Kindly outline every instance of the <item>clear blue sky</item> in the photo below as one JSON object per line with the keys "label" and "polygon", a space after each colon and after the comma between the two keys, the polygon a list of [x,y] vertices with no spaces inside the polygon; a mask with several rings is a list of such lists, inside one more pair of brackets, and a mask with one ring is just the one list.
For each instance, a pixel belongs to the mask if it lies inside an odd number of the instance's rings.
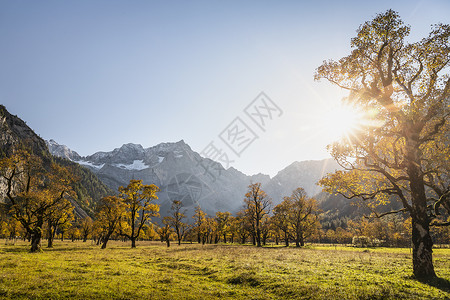
{"label": "clear blue sky", "polygon": [[[109,151],[127,142],[140,143],[146,148],[162,142],[184,140],[198,153],[212,141],[234,160],[233,166],[248,174],[261,172],[272,175],[296,160],[322,159],[328,157],[325,147],[330,141],[323,119],[345,93],[324,82],[313,82],[314,70],[326,59],[337,59],[350,53],[349,43],[359,25],[390,8],[399,12],[404,22],[412,26],[411,39],[417,40],[428,34],[431,23],[450,23],[450,1],[175,1],[0,1],[0,101],[9,111],[25,120],[41,137],[65,144],[83,156],[99,151]],[[236,117],[240,117],[259,137],[236,158],[218,136]],[[262,90],[282,109],[283,114],[269,122],[264,133],[242,111]]]}

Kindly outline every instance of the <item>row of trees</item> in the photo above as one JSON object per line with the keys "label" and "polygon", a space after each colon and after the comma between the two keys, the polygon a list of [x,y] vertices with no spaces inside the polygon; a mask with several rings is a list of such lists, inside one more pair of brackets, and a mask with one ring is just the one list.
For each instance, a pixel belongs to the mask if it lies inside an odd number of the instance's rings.
{"label": "row of trees", "polygon": [[[255,246],[262,246],[269,240],[279,243],[283,241],[287,247],[291,241],[298,247],[303,246],[306,239],[317,242],[340,243],[351,243],[352,236],[365,236],[383,241],[387,244],[398,246],[408,246],[411,235],[411,219],[390,217],[388,221],[362,219],[358,221],[350,220],[334,230],[321,230],[319,212],[316,200],[308,197],[302,188],[295,189],[290,197],[284,197],[282,202],[274,207],[259,183],[251,184],[245,196],[243,208],[234,216],[229,212],[218,212],[213,216],[207,216],[198,205],[190,223],[188,220],[181,201],[173,200],[169,216],[163,218],[161,226],[151,223],[151,217],[159,216],[159,206],[153,202],[157,197],[158,187],[154,185],[145,185],[139,180],[131,180],[128,186],[119,188],[119,196],[108,196],[101,199],[97,206],[94,221],[89,217],[75,219],[70,198],[74,196],[70,188],[71,180],[68,171],[52,164],[49,173],[38,158],[22,150],[10,157],[1,161],[3,176],[11,189],[15,187],[14,191],[8,189],[7,193],[10,201],[9,214],[3,214],[0,224],[0,235],[8,237],[20,236],[30,239],[33,252],[40,248],[40,238],[45,237],[48,241],[48,247],[52,247],[56,233],[62,238],[79,239],[86,241],[89,236],[105,248],[111,237],[131,240],[131,247],[136,247],[136,239],[154,239],[159,238],[169,246],[171,240],[177,240],[179,245],[183,239],[200,243],[235,242],[246,243],[249,239]],[[435,232],[435,239],[442,242],[448,241],[447,227]]]}
{"label": "row of trees", "polygon": [[[54,239],[59,238],[63,241],[66,239],[70,239],[73,241],[82,239],[83,241],[87,241],[87,239],[93,237],[94,231],[95,229],[93,220],[88,216],[81,218],[75,218],[72,209],[64,210],[64,214],[68,214],[68,218],[59,223],[55,223],[54,226],[48,226],[44,224],[44,229],[42,234],[42,238],[47,240],[47,247],[52,249]],[[29,238],[26,231],[19,221],[11,216],[5,215],[0,215],[0,237],[4,238],[13,242],[19,238],[25,239]]]}
{"label": "row of trees", "polygon": [[[172,215],[166,218],[164,222],[165,226],[158,229],[161,240],[166,242],[170,245],[170,231],[174,232],[172,238],[178,240],[178,244],[183,239],[190,242],[195,241],[202,243],[232,242],[245,243],[249,241],[258,246],[265,245],[268,240],[278,244],[283,241],[287,247],[291,241],[298,247],[303,246],[306,240],[321,243],[330,243],[351,244],[354,236],[361,236],[376,240],[387,246],[409,246],[411,242],[411,219],[406,216],[387,216],[383,218],[362,218],[346,221],[343,227],[339,227],[334,230],[321,228],[319,211],[316,200],[308,197],[303,189],[299,188],[293,191],[292,195],[284,198],[281,203],[272,208],[272,203],[262,189],[260,183],[249,185],[243,208],[234,216],[229,212],[218,212],[213,216],[209,216],[198,206],[195,211],[192,224],[188,225],[186,216],[180,210],[180,202],[175,200],[172,209]],[[450,239],[450,227],[439,227],[432,231],[437,243],[447,243]]]}
{"label": "row of trees", "polygon": [[157,193],[160,189],[154,184],[148,185],[144,185],[141,180],[130,180],[128,186],[119,188],[120,196],[109,196],[102,198],[96,211],[96,223],[98,228],[100,228],[99,241],[103,241],[102,248],[106,248],[107,243],[113,233],[118,232],[119,235],[131,241],[131,247],[136,248],[136,241],[140,236],[143,231],[144,227],[150,223],[152,217],[159,216],[159,205],[152,202],[157,198]]}
{"label": "row of trees", "polygon": [[69,167],[64,167],[53,160],[33,154],[24,147],[20,147],[7,156],[3,157],[0,161],[0,179],[6,188],[0,192],[4,195],[6,202],[1,204],[0,230],[12,238],[20,235],[31,242],[31,252],[41,251],[41,240],[45,235],[48,240],[48,247],[52,247],[55,235],[58,230],[63,238],[66,232],[74,238],[81,235],[85,241],[93,227],[97,230],[98,240],[103,242],[104,247],[112,234],[117,230],[121,236],[132,241],[132,247],[136,246],[136,240],[140,235],[145,225],[149,223],[151,216],[158,216],[159,206],[153,203],[159,188],[155,185],[144,185],[141,180],[131,180],[128,186],[119,188],[119,196],[110,196],[102,198],[97,208],[94,224],[88,217],[75,220],[74,205],[74,200],[77,196],[73,189],[73,183],[78,179],[73,176]]}
{"label": "row of trees", "polygon": [[187,221],[182,202],[177,200],[172,202],[170,215],[163,218],[160,227],[151,222],[151,217],[159,217],[159,205],[154,203],[159,189],[156,185],[144,185],[141,180],[131,180],[127,187],[120,187],[118,196],[103,197],[97,205],[94,221],[88,217],[75,219],[71,198],[76,197],[70,187],[73,181],[68,170],[52,163],[46,170],[39,158],[23,150],[9,157],[1,160],[2,175],[8,184],[7,196],[9,200],[6,213],[2,214],[0,229],[2,234],[11,237],[21,236],[30,240],[32,253],[41,248],[41,238],[46,237],[51,248],[57,232],[63,240],[65,235],[73,240],[81,238],[86,241],[89,235],[105,248],[111,237],[131,240],[131,247],[136,247],[136,240],[140,238],[154,239],[157,235],[170,246],[170,239],[176,239],[179,245],[183,239],[196,240],[200,243],[224,242],[237,240],[244,243],[250,238],[254,245],[261,246],[272,236],[276,241],[284,240],[287,246],[292,239],[298,247],[304,245],[305,239],[315,233],[319,227],[317,202],[307,197],[303,189],[296,189],[291,196],[286,198],[271,211],[272,203],[258,183],[250,185],[244,200],[244,207],[233,217],[230,212],[217,212],[215,216],[209,218],[200,206],[196,208],[192,222]]}
{"label": "row of trees", "polygon": [[[207,216],[198,205],[190,223],[188,220],[181,201],[173,200],[169,216],[163,218],[161,226],[151,223],[151,217],[159,216],[159,206],[152,201],[157,199],[158,186],[152,185],[144,185],[141,180],[131,180],[127,187],[119,187],[119,196],[108,196],[101,199],[97,206],[94,221],[89,217],[75,219],[71,200],[74,196],[69,184],[74,180],[68,170],[51,163],[46,169],[44,163],[37,157],[25,151],[19,151],[10,157],[1,160],[2,175],[8,186],[6,193],[9,200],[8,213],[3,213],[0,222],[0,235],[12,238],[18,236],[31,240],[31,251],[37,251],[40,247],[40,238],[45,237],[48,241],[48,247],[52,247],[56,233],[62,238],[81,239],[85,241],[90,237],[105,248],[111,237],[131,240],[131,247],[136,247],[136,239],[154,239],[159,238],[169,246],[171,240],[177,240],[179,245],[183,239],[200,243],[235,242],[246,243],[249,239],[255,246],[262,246],[269,240],[279,243],[283,241],[287,247],[291,241],[298,247],[303,246],[306,239],[318,242],[341,243],[351,243],[352,236],[365,236],[383,241],[388,245],[408,246],[411,235],[411,219],[390,217],[388,221],[362,219],[358,221],[350,220],[334,230],[321,230],[319,212],[316,200],[308,197],[302,188],[295,189],[290,197],[284,197],[282,202],[274,207],[259,183],[251,184],[245,196],[243,208],[234,216],[229,212],[218,212],[213,216]],[[435,231],[435,239],[442,242],[448,242],[448,227]]]}
{"label": "row of trees", "polygon": [[258,247],[264,246],[269,238],[277,243],[283,239],[288,247],[290,241],[295,241],[296,247],[304,246],[305,239],[318,232],[320,226],[318,214],[319,210],[315,199],[309,198],[302,188],[295,189],[290,197],[285,197],[283,201],[272,209],[272,202],[265,192],[261,188],[261,183],[250,184],[248,191],[245,196],[243,208],[234,216],[229,212],[218,212],[213,216],[208,216],[198,205],[195,210],[192,225],[189,225],[180,201],[172,201],[171,214],[163,219],[163,226],[158,230],[161,240],[170,245],[170,233],[173,232],[179,244],[183,239],[200,243],[235,242],[245,243],[249,240]]}
{"label": "row of trees", "polygon": [[[182,241],[204,243],[246,243],[250,241],[256,245],[256,235],[253,231],[251,223],[242,210],[235,217],[229,212],[218,212],[213,216],[207,216],[198,205],[190,223],[184,212],[180,201],[174,201],[169,216],[165,217],[161,226],[149,223],[143,225],[138,238],[142,240],[155,240],[160,239],[170,246],[170,242],[176,240],[179,244]],[[351,244],[354,237],[364,237],[385,246],[409,247],[411,242],[411,219],[400,216],[386,216],[388,217],[371,219],[363,218],[352,220],[348,220],[335,229],[326,228],[317,223],[303,234],[303,241],[319,243],[346,244]],[[52,247],[55,235],[61,239],[80,240],[86,241],[90,238],[105,247],[107,242],[110,238],[123,239],[124,237],[120,235],[119,220],[114,218],[105,218],[101,217],[93,220],[89,217],[75,219],[69,217],[66,222],[62,222],[52,230],[44,230],[43,236],[48,242],[48,247]],[[300,235],[296,235],[296,222],[293,213],[290,218],[285,209],[291,198],[287,201],[275,206],[271,216],[265,217],[261,223],[261,241],[263,245],[268,241],[278,244],[283,242],[287,247],[291,241],[298,246],[302,246]],[[26,237],[26,232],[20,222],[9,216],[4,216],[0,221],[0,237],[14,238],[18,236]],[[437,227],[432,232],[434,241],[439,244],[447,244],[450,239],[450,227]],[[99,212],[110,213],[112,207],[108,205],[99,208]],[[101,201],[105,204],[111,201],[111,197],[107,197]],[[110,232],[109,227],[118,229]],[[312,218],[318,218],[315,213]],[[118,196],[113,199],[118,200]]]}

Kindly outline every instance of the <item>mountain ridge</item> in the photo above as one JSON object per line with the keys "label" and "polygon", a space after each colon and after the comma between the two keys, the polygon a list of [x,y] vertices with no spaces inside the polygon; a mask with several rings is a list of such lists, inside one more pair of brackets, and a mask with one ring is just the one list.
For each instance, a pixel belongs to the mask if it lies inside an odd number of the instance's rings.
{"label": "mountain ridge", "polygon": [[[141,144],[127,143],[108,152],[102,151],[83,157],[79,157],[73,161],[88,168],[98,176],[107,186],[116,191],[118,187],[127,185],[130,179],[142,179],[145,184],[154,183],[161,188],[159,203],[163,215],[169,209],[172,200],[183,200],[185,206],[192,214],[195,206],[199,205],[210,214],[225,210],[235,213],[242,207],[245,194],[250,183],[260,182],[266,192],[272,199],[274,205],[279,204],[284,196],[289,196],[293,190],[302,186],[311,197],[322,190],[315,184],[326,171],[330,172],[338,169],[338,165],[330,159],[294,162],[280,171],[273,177],[260,173],[249,176],[233,167],[226,169],[219,163],[203,157],[192,149],[183,139],[177,142],[165,142],[144,149]],[[53,149],[66,149],[53,153],[70,159],[75,151],[68,151],[63,144]]]}
{"label": "mountain ridge", "polygon": [[[183,139],[177,142],[162,142],[154,146],[144,148],[141,144],[129,143],[124,144],[120,147],[114,149],[110,151],[98,151],[93,154],[85,156],[80,156],[77,152],[70,149],[65,145],[59,144],[52,139],[46,143],[52,146],[54,150],[50,149],[50,151],[53,155],[71,160],[75,162],[79,162],[98,167],[106,162],[126,166],[123,160],[118,159],[119,154],[123,154],[125,149],[140,149],[139,155],[135,155],[132,161],[128,156],[124,159],[130,165],[137,160],[144,160],[144,163],[148,161],[148,150],[159,149],[163,148],[163,154],[158,155],[162,160],[163,155],[167,155],[168,152],[172,152],[171,146],[176,145],[182,145],[191,151],[200,156],[197,152],[193,151],[187,143],[185,143]],[[263,178],[268,177],[268,179],[277,178],[290,169],[302,169],[306,165],[311,165],[315,168],[320,164],[324,170],[328,170],[326,164],[332,164],[333,168],[340,169],[337,163],[334,162],[332,158],[326,158],[326,159],[295,161],[278,172],[275,176],[271,177],[270,175],[259,172],[260,173],[248,175],[232,166],[230,166],[227,170],[240,173],[240,174],[254,178]],[[215,163],[220,164],[220,162],[210,160]],[[152,165],[144,164],[151,168]],[[175,155],[181,155],[179,152],[178,154]]]}

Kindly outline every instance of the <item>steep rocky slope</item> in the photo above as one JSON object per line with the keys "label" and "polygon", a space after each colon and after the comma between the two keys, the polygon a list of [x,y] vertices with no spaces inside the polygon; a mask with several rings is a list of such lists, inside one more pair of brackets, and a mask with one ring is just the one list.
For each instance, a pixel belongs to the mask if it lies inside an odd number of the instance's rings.
{"label": "steep rocky slope", "polygon": [[[61,165],[68,167],[79,180],[72,185],[78,196],[73,202],[77,215],[83,217],[87,215],[93,215],[93,210],[98,200],[105,195],[112,193],[110,189],[101,182],[93,173],[86,169],[81,167],[77,164],[68,160],[53,157],[50,153],[45,141],[41,138],[22,120],[18,117],[10,114],[4,106],[0,105],[0,159],[6,155],[10,155],[14,148],[24,145],[34,153],[42,158],[44,164],[48,163],[52,160]],[[0,180],[0,202],[5,202],[4,197],[5,186],[4,182]]]}

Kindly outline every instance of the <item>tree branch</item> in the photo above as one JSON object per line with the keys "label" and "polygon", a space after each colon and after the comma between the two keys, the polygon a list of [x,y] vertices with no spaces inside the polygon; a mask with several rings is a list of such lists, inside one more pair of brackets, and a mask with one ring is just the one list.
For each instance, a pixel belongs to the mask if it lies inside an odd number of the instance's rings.
{"label": "tree branch", "polygon": [[[373,210],[371,208],[372,213],[374,213],[376,218],[380,218],[385,216],[388,215],[395,214],[408,211],[406,208],[401,208],[403,209],[395,210],[379,214]],[[367,216],[363,216],[368,219],[373,219],[373,217]]]}

